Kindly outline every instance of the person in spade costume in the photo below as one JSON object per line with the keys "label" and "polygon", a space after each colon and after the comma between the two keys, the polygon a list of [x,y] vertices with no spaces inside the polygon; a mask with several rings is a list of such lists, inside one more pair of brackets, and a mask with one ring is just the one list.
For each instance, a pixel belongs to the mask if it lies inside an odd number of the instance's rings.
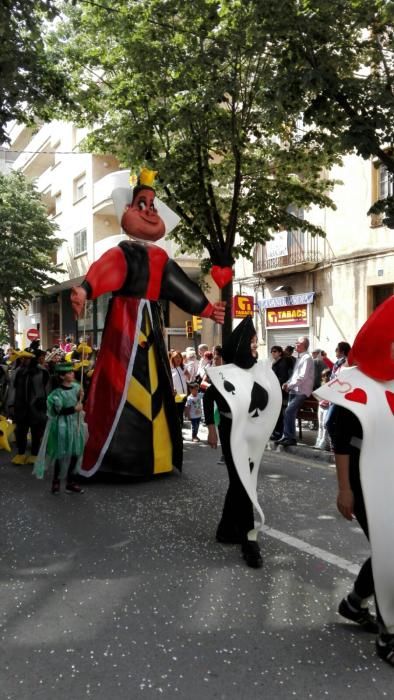
{"label": "person in spade costume", "polygon": [[[278,418],[282,402],[281,388],[268,360],[258,362],[256,330],[249,315],[238,325],[223,346],[223,366],[206,368],[211,384],[206,391],[203,399],[205,420],[208,427],[208,443],[215,449],[217,445],[217,435],[214,418],[214,407],[216,403],[220,413],[219,432],[222,450],[229,477],[229,485],[221,518],[216,533],[217,541],[227,544],[241,544],[243,556],[248,566],[259,568],[263,563],[257,536],[264,522],[264,516],[257,498],[257,478],[263,452]],[[254,508],[258,517],[256,524],[254,518]]]}
{"label": "person in spade costume", "polygon": [[[355,517],[369,540],[371,548],[371,557],[362,565],[351,592],[340,603],[338,611],[342,616],[359,624],[369,632],[379,632],[376,642],[377,655],[394,667],[394,462],[394,295],[378,307],[359,331],[348,357],[349,366],[342,369],[340,374],[313,393],[320,400],[328,400],[335,405],[328,426],[335,454],[338,484],[337,507],[341,514],[350,521]],[[368,610],[368,599],[374,595],[378,624]]]}
{"label": "person in spade costume", "polygon": [[179,221],[178,217],[156,197],[153,185],[155,172],[143,169],[136,187],[119,187],[113,191],[112,196],[122,228],[130,238],[104,253],[90,268],[82,285],[72,289],[71,301],[76,316],[81,316],[86,299],[95,299],[105,293],[112,292],[100,349],[86,405],[86,419],[89,430],[89,436],[80,473],[90,477],[100,468],[105,471],[140,477],[171,471],[175,467],[182,470],[182,437],[174,399],[170,369],[162,332],[162,326],[158,300],[163,299],[173,302],[187,313],[208,318],[220,323],[224,321],[224,302],[211,304],[201,290],[163,250],[154,244]]}

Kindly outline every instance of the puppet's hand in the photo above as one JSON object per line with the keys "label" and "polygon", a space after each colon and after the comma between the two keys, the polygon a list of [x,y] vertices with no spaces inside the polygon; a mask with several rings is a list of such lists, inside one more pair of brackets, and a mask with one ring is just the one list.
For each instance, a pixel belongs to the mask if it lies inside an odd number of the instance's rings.
{"label": "puppet's hand", "polygon": [[70,296],[72,308],[76,319],[80,317],[84,309],[85,304],[87,295],[86,290],[82,287],[73,287]]}
{"label": "puppet's hand", "polygon": [[210,318],[217,323],[222,324],[224,323],[225,313],[226,302],[222,301],[218,301],[220,302],[216,302],[212,305],[213,309]]}

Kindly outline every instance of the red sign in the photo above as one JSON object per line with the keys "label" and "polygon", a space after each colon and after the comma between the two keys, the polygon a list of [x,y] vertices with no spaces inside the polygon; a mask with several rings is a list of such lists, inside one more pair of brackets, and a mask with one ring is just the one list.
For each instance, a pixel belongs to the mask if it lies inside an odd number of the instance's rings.
{"label": "red sign", "polygon": [[253,315],[254,309],[254,296],[236,295],[233,298],[233,318],[245,318],[246,316]]}
{"label": "red sign", "polygon": [[32,328],[28,330],[26,334],[28,340],[32,341],[38,339],[40,336],[39,332],[36,328]]}
{"label": "red sign", "polygon": [[308,326],[308,304],[299,304],[299,305],[270,308],[266,308],[266,327],[271,328],[301,326]]}

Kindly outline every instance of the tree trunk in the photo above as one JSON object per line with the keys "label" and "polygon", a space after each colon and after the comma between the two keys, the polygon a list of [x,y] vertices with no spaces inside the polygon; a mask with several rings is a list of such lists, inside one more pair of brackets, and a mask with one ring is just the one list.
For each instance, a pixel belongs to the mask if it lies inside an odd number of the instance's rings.
{"label": "tree trunk", "polygon": [[4,316],[6,323],[8,331],[9,341],[11,347],[15,349],[15,325],[13,311],[11,304],[4,298],[2,302],[2,307],[4,312]]}
{"label": "tree trunk", "polygon": [[224,323],[222,329],[222,343],[224,343],[232,332],[232,307],[233,289],[233,285],[232,281],[224,287],[221,292],[221,296],[222,300],[226,302],[226,311]]}

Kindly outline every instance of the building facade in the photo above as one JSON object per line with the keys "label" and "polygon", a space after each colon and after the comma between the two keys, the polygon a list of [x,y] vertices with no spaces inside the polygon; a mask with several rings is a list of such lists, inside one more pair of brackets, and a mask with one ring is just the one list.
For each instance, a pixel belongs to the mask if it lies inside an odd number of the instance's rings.
{"label": "building facade", "polygon": [[378,304],[394,293],[394,232],[383,225],[379,218],[366,215],[372,203],[392,192],[392,183],[385,168],[378,163],[363,160],[355,156],[344,157],[342,166],[333,169],[330,176],[338,182],[331,193],[336,209],[313,209],[305,214],[309,221],[320,226],[325,233],[325,237],[312,237],[309,233],[285,231],[275,234],[272,241],[255,246],[253,262],[241,261],[237,266],[234,289],[236,294],[252,295],[262,354],[269,356],[269,348],[274,344],[291,346],[299,335],[308,335],[312,347],[324,349],[332,358],[338,341],[344,340],[352,344],[358,330]]}

